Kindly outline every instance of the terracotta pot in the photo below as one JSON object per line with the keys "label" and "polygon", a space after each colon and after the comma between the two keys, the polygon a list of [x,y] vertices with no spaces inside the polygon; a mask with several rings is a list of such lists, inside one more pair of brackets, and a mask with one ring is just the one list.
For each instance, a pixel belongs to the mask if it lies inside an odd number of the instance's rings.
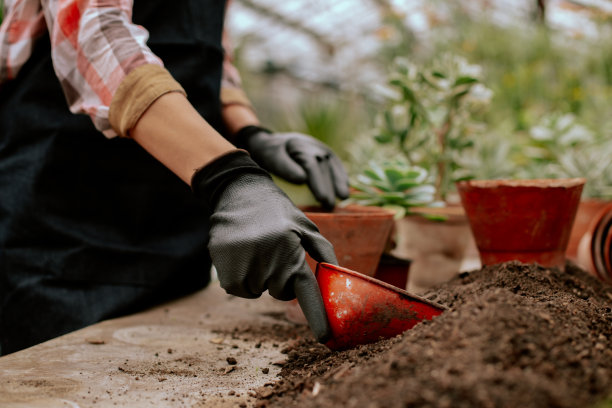
{"label": "terracotta pot", "polygon": [[316,275],[331,328],[332,337],[326,344],[331,350],[340,350],[374,342],[384,338],[390,338],[410,329],[423,320],[428,320],[442,313],[447,309],[440,305],[416,296],[398,288],[352,270],[320,262],[316,271]]}
{"label": "terracotta pot", "polygon": [[[434,221],[427,219],[420,215],[410,215],[396,221],[394,234],[395,246],[390,252],[394,256],[412,260],[408,281],[407,290],[412,293],[420,294],[451,279],[459,274],[470,244],[473,240],[467,219],[460,207],[450,207],[443,209],[435,209],[437,215],[443,215],[447,216],[447,221]],[[427,209],[419,212],[428,212],[432,209]]]}
{"label": "terracotta pot", "polygon": [[[382,208],[357,205],[351,205],[340,208],[336,207],[332,212],[327,212],[318,207],[312,206],[300,207],[307,217],[316,224],[322,235],[332,243],[340,266],[357,271],[368,276],[374,275],[389,236],[393,223],[394,212]],[[293,322],[305,324],[306,320],[296,300],[287,303],[286,317]],[[306,259],[314,274],[318,263],[306,253]]]}
{"label": "terracotta pot", "polygon": [[374,276],[377,279],[402,289],[406,289],[412,260],[400,258],[387,253],[383,253],[380,260]]}
{"label": "terracotta pot", "polygon": [[[317,225],[322,235],[332,243],[340,266],[357,271],[368,276],[373,276],[375,272],[387,241],[393,224],[393,212],[382,208],[356,205],[351,205],[341,208],[335,208],[333,212],[326,212],[318,207],[301,207],[306,216]],[[317,263],[307,255],[307,260],[314,274]]]}
{"label": "terracotta pot", "polygon": [[580,201],[572,229],[571,231],[566,253],[567,258],[575,262],[577,261],[578,253],[578,248],[580,241],[587,231],[593,219],[601,209],[610,203],[609,201],[598,199],[584,199]]}
{"label": "terracotta pot", "polygon": [[612,284],[612,203],[608,203],[598,211],[592,219],[585,233],[581,239],[578,246],[576,263],[581,267],[596,277]]}
{"label": "terracotta pot", "polygon": [[567,179],[503,180],[474,180],[456,183],[477,245],[482,263],[488,265],[516,260],[525,263],[537,263],[546,267],[557,267],[563,269],[566,261],[565,254],[585,179],[581,178]]}

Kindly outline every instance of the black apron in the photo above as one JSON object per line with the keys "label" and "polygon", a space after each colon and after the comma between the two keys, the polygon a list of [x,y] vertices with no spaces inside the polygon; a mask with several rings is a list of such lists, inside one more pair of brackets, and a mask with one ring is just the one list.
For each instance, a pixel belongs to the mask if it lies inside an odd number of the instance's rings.
{"label": "black apron", "polygon": [[[202,288],[209,282],[210,258],[207,250],[209,214],[201,201],[194,199],[187,185],[131,140],[122,138],[107,139],[93,127],[88,116],[70,114],[58,80],[53,71],[48,37],[37,41],[33,54],[16,79],[4,85],[0,91],[0,354],[6,354],[102,320],[130,313]],[[219,97],[223,55],[221,40],[225,2],[212,0],[136,0],[132,19],[150,32],[148,45],[185,89],[191,102],[210,124],[223,133]]]}

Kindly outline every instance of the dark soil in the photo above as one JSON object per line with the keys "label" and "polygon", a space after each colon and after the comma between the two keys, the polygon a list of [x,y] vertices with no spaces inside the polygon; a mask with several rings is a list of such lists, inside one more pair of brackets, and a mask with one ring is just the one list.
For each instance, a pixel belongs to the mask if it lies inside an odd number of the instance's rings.
{"label": "dark soil", "polygon": [[257,391],[259,407],[453,407],[589,407],[612,393],[612,287],[600,282],[570,263],[564,272],[516,263],[508,263],[464,274],[424,296],[447,306],[449,310],[431,321],[423,322],[398,337],[348,351],[332,352],[308,338],[299,339],[283,351],[288,355],[279,380]]}

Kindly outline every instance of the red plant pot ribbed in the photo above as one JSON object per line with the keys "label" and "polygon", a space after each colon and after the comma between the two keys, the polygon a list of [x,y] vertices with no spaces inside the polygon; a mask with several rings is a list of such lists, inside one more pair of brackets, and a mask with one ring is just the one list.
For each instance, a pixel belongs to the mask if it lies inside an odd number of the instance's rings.
{"label": "red plant pot ribbed", "polygon": [[590,273],[605,282],[612,283],[612,203],[609,203],[603,207],[592,217],[591,221],[578,246],[576,263]]}
{"label": "red plant pot ribbed", "polygon": [[565,253],[583,187],[586,180],[582,178],[566,179],[502,180],[477,180],[458,182],[457,187],[477,245],[482,264],[489,265],[515,260],[524,263],[537,263],[543,266],[563,268],[566,260]]}
{"label": "red plant pot ribbed", "polygon": [[577,261],[578,255],[578,247],[581,239],[587,232],[592,221],[600,210],[610,204],[610,201],[598,199],[585,199],[580,201],[574,222],[566,252],[567,258],[574,261]]}

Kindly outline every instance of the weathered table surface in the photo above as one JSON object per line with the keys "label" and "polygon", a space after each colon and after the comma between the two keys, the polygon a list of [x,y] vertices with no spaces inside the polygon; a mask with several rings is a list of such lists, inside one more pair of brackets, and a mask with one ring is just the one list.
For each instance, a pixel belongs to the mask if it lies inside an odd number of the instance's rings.
{"label": "weathered table surface", "polygon": [[[0,407],[6,408],[97,407],[236,407],[243,403],[253,405],[252,390],[274,381],[280,369],[275,363],[284,358],[280,351],[284,345],[282,341],[259,341],[253,336],[236,335],[236,327],[258,324],[265,330],[279,324],[292,324],[280,318],[285,309],[284,304],[266,295],[254,301],[227,296],[215,282],[206,289],[188,297],[134,315],[106,321],[12,354],[0,358]],[[229,364],[228,357],[236,358],[236,365]]]}

